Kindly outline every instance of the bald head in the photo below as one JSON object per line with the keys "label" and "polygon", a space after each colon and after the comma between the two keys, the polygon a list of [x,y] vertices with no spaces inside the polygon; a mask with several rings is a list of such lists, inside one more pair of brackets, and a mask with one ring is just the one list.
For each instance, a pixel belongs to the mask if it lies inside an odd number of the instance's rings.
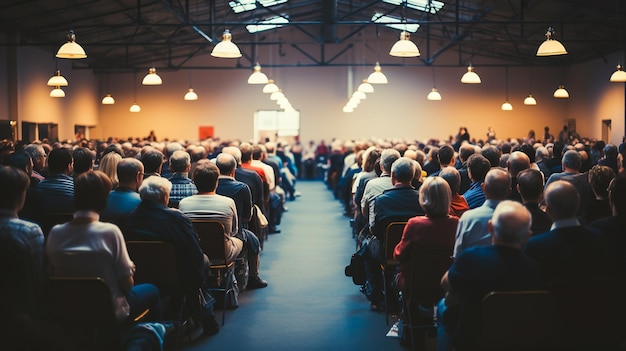
{"label": "bald head", "polygon": [[237,163],[237,164],[241,164],[241,159],[242,155],[241,152],[238,147],[231,146],[227,146],[222,149],[222,153],[226,153],[232,155],[235,159]]}
{"label": "bald head", "polygon": [[118,163],[117,168],[117,172],[119,183],[119,187],[125,187],[137,190],[142,183],[144,170],[144,166],[142,162],[135,158],[130,157],[124,158]]}
{"label": "bald head", "polygon": [[518,173],[526,169],[530,168],[530,159],[526,153],[520,151],[516,151],[511,153],[507,162],[507,166],[509,173],[512,177],[517,177]]}
{"label": "bald head", "polygon": [[487,173],[483,187],[486,199],[503,200],[507,198],[511,191],[511,178],[509,174],[502,169],[498,168],[493,168]]}
{"label": "bald head", "polygon": [[216,158],[216,165],[220,171],[220,175],[229,176],[234,176],[235,168],[236,170],[237,163],[234,157],[230,154],[221,152]]}
{"label": "bald head", "polygon": [[521,249],[530,234],[531,220],[531,216],[528,210],[521,204],[515,201],[506,200],[499,203],[495,210],[489,223],[489,230],[492,235],[492,241],[494,245],[502,245],[514,247]]}
{"label": "bald head", "polygon": [[545,191],[545,201],[547,206],[546,211],[552,219],[554,221],[564,219],[572,218],[576,217],[580,199],[576,189],[570,182],[558,180],[553,182],[548,185]]}

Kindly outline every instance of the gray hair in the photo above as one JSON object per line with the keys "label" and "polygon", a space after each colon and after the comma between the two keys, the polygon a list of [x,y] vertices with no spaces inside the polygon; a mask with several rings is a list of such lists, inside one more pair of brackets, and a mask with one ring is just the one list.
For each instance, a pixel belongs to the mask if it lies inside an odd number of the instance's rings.
{"label": "gray hair", "polygon": [[388,173],[391,171],[391,167],[394,162],[401,157],[399,152],[397,150],[393,149],[386,149],[382,151],[381,156],[380,164],[381,168],[383,171]]}
{"label": "gray hair", "polygon": [[531,224],[531,216],[528,210],[523,205],[518,202],[509,200],[505,200],[500,202],[493,213],[491,222],[493,227],[494,236],[496,237],[497,241],[504,244],[519,245],[523,244],[530,232]]}
{"label": "gray hair", "polygon": [[150,200],[161,203],[165,201],[164,200],[170,193],[172,186],[171,182],[165,178],[155,176],[151,176],[143,180],[143,182],[138,191],[143,202],[144,201]]}
{"label": "gray hair", "polygon": [[405,157],[400,157],[392,164],[391,171],[397,181],[402,183],[406,183],[411,182],[415,176],[415,167],[416,161],[410,159]]}
{"label": "gray hair", "polygon": [[183,150],[177,150],[171,155],[170,160],[170,169],[174,172],[183,172],[191,163],[191,159],[190,154]]}
{"label": "gray hair", "polygon": [[440,173],[439,176],[445,180],[449,184],[451,191],[453,195],[458,193],[460,189],[461,178],[459,173],[457,169],[451,166],[443,168]]}

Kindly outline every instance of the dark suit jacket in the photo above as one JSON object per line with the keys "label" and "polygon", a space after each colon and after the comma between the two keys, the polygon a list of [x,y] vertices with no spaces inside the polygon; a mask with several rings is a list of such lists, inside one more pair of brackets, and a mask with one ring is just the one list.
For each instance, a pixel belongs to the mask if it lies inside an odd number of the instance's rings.
{"label": "dark suit jacket", "polygon": [[174,246],[176,253],[178,274],[185,291],[197,291],[204,279],[204,256],[199,244],[199,240],[191,222],[183,213],[176,209],[172,209],[152,201],[143,201],[126,221],[122,229],[126,241],[165,241],[170,243]]}
{"label": "dark suit jacket", "polygon": [[537,203],[526,203],[524,205],[530,213],[532,218],[531,227],[531,236],[535,236],[549,231],[552,225],[552,221],[548,214],[541,210]]}
{"label": "dark suit jacket", "polygon": [[253,204],[250,190],[248,186],[244,183],[228,177],[219,177],[216,193],[230,198],[234,200],[237,209],[237,213],[240,227],[246,228],[251,218]]}
{"label": "dark suit jacket", "polygon": [[610,276],[605,241],[597,231],[580,226],[574,226],[555,229],[545,233],[529,238],[525,248],[525,254],[539,264],[543,271],[544,282],[548,288],[555,282],[570,281],[580,281]]}
{"label": "dark suit jacket", "polygon": [[411,187],[395,187],[385,191],[375,199],[375,213],[374,226],[371,232],[382,241],[384,242],[387,227],[389,223],[396,221],[408,221],[408,219],[416,216],[425,214],[419,203],[419,195],[418,191]]}
{"label": "dark suit jacket", "polygon": [[239,166],[238,167],[235,172],[235,179],[246,184],[250,188],[253,203],[259,207],[263,211],[265,211],[264,205],[265,201],[265,198],[263,182],[260,176],[254,171],[243,168]]}

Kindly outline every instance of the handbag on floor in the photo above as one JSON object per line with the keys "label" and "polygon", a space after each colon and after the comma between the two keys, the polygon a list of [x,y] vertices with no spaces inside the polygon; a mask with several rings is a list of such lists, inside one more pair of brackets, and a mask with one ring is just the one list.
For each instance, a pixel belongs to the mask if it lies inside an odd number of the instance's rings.
{"label": "handbag on floor", "polygon": [[364,241],[359,250],[352,255],[350,261],[350,265],[346,266],[344,272],[346,276],[351,277],[355,285],[364,285],[367,279],[366,272],[365,263],[365,259],[364,255],[367,249],[368,241]]}

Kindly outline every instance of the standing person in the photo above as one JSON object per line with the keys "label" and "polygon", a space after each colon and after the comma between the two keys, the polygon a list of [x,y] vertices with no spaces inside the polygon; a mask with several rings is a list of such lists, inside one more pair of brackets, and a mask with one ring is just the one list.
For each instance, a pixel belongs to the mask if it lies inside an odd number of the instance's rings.
{"label": "standing person", "polygon": [[490,126],[489,126],[487,130],[486,137],[487,135],[487,143],[491,143],[491,141],[495,140],[496,136],[495,130]]}
{"label": "standing person", "polygon": [[[46,243],[46,253],[55,275],[64,276],[84,276],[87,270],[91,276],[104,278],[111,290],[117,321],[121,323],[127,320],[132,320],[142,312],[149,308],[149,320],[160,320],[162,311],[158,288],[150,284],[134,285],[133,277],[135,270],[134,264],[130,259],[121,230],[114,224],[99,221],[100,213],[105,209],[109,193],[112,188],[111,182],[105,174],[99,171],[89,171],[76,178],[74,203],[76,210],[72,221],[54,226],[51,230]],[[87,253],[84,264],[79,266],[71,266],[64,263],[64,255],[68,252],[77,250]],[[102,265],[92,264],[97,257],[101,259]]]}
{"label": "standing person", "polygon": [[292,153],[294,157],[294,161],[296,169],[297,170],[296,175],[298,179],[302,178],[302,174],[303,170],[302,166],[303,152],[303,147],[301,143],[300,138],[299,136],[295,136],[294,141],[290,148],[290,152]]}

